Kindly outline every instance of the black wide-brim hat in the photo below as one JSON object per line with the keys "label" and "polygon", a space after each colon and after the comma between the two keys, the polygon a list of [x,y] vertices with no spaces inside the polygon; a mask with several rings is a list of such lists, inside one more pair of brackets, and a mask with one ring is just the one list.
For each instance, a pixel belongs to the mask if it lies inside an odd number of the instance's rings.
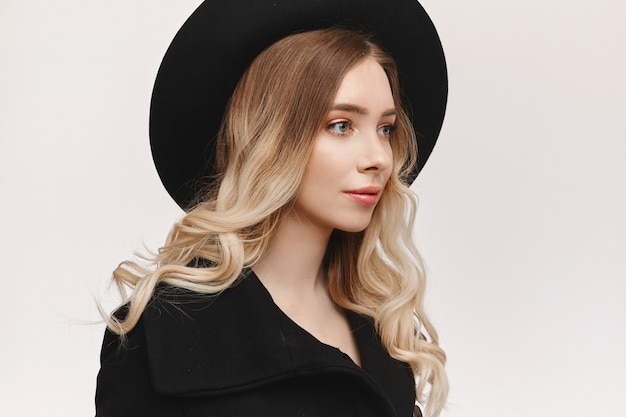
{"label": "black wide-brim hat", "polygon": [[411,175],[411,182],[424,165],[434,146],[442,125],[447,99],[447,72],[442,46],[433,23],[417,0],[206,0],[194,11],[175,36],[160,66],[152,96],[150,116],[150,140],[154,162],[164,186],[180,207],[189,209],[199,190],[206,189],[216,174],[214,166],[215,140],[227,104],[241,76],[257,55],[277,40],[298,32],[338,26],[369,34],[397,63],[404,105],[411,118],[418,140],[418,163]]}

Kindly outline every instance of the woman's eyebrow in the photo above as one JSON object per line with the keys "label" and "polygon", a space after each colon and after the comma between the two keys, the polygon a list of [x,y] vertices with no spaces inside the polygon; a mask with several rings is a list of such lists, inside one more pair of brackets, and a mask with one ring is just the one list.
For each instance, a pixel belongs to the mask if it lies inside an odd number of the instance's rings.
{"label": "woman's eyebrow", "polygon": [[[338,103],[331,106],[331,111],[345,111],[358,114],[359,115],[368,115],[369,113],[368,109],[354,104],[344,103]],[[393,108],[385,111],[382,113],[382,117],[393,116],[397,115],[397,111]]]}

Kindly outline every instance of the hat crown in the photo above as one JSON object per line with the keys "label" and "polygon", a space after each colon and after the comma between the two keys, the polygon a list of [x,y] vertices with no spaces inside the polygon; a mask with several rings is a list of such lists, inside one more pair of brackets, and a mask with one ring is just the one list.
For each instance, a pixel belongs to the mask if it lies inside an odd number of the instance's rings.
{"label": "hat crown", "polygon": [[196,193],[207,186],[215,175],[215,139],[230,97],[241,76],[257,55],[274,42],[297,32],[340,26],[369,34],[396,61],[404,103],[417,135],[419,160],[410,180],[415,178],[430,154],[441,129],[447,101],[447,74],[445,60],[439,37],[429,17],[416,0],[230,0],[203,2],[186,21],[176,35],[165,55],[157,76],[152,96],[150,116],[150,140],[153,157],[159,175],[167,191],[182,208],[188,209],[196,199]]}

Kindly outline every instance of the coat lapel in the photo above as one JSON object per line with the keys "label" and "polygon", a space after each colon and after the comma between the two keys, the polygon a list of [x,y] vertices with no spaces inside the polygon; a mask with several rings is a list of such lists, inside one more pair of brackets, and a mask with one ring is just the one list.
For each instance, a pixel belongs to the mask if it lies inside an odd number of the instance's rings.
{"label": "coat lapel", "polygon": [[162,394],[182,396],[213,395],[242,391],[277,380],[299,375],[327,372],[345,372],[365,380],[390,401],[412,395],[413,377],[407,365],[392,359],[383,348],[370,319],[353,313],[347,313],[360,352],[363,369],[354,364],[350,358],[337,349],[322,343],[292,321],[276,306],[265,288],[250,270],[232,286],[218,295],[201,294],[169,286],[160,286],[143,317],[152,380],[156,390]]}

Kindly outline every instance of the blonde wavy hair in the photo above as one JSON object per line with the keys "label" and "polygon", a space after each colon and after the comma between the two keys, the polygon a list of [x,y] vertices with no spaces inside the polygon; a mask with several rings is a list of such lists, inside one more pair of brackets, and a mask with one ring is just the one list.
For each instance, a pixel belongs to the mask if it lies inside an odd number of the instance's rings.
{"label": "blonde wavy hair", "polygon": [[[275,43],[259,55],[243,75],[230,100],[217,140],[216,170],[221,173],[191,211],[174,225],[164,245],[152,260],[154,267],[143,267],[133,261],[122,262],[113,273],[113,279],[128,305],[128,314],[122,319],[112,314],[106,317],[106,323],[113,332],[123,335],[132,330],[152,296],[157,284],[165,283],[202,293],[217,293],[229,287],[241,274],[243,269],[254,266],[264,253],[285,210],[289,209],[296,195],[316,136],[323,126],[344,74],[366,57],[372,57],[383,67],[389,79],[398,115],[391,143],[394,157],[393,173],[385,188],[368,227],[361,233],[334,231],[329,242],[324,261],[330,295],[339,306],[372,317],[384,345],[391,356],[410,365],[417,379],[416,390],[418,401],[426,404],[426,415],[438,416],[445,402],[448,388],[444,366],[446,355],[439,346],[437,333],[424,311],[425,274],[422,261],[412,241],[413,220],[417,207],[416,198],[404,182],[417,159],[413,127],[402,109],[397,71],[393,60],[369,39],[350,30],[331,28],[292,35]],[[189,265],[197,258],[208,260],[209,267],[198,268]]]}

